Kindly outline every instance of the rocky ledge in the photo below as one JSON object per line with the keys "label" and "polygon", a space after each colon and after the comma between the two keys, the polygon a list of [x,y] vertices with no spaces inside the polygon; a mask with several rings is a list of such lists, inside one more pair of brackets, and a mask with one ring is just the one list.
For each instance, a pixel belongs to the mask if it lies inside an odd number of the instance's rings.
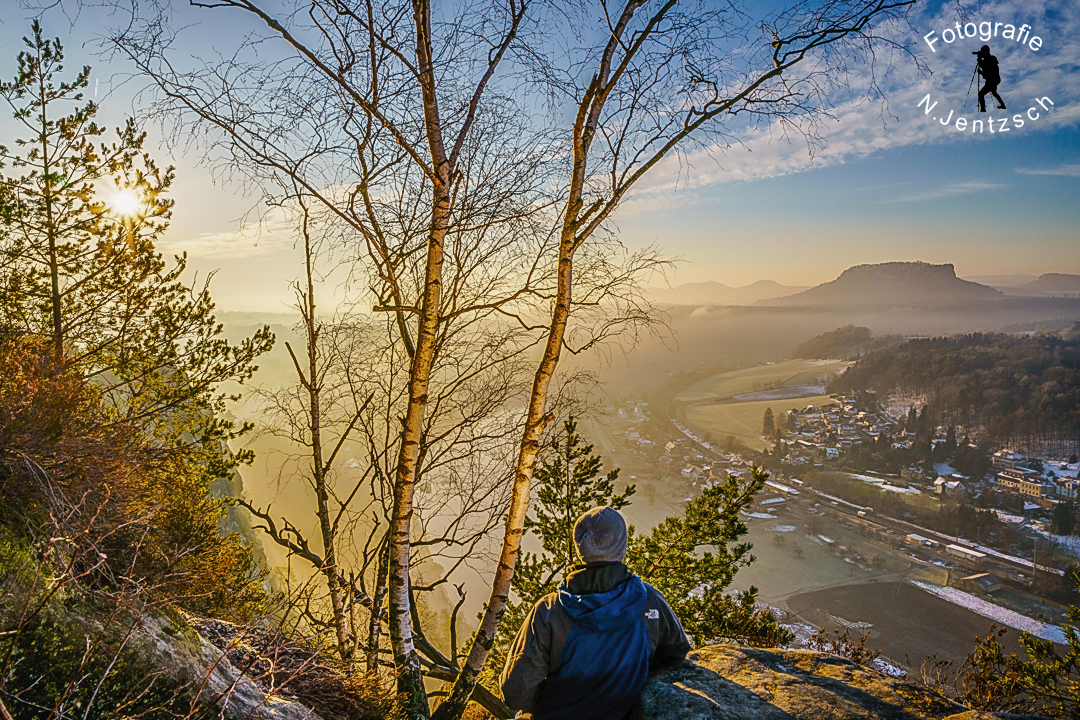
{"label": "rocky ledge", "polygon": [[[715,645],[692,652],[683,664],[652,673],[643,694],[644,720],[957,720],[1019,720],[1035,717],[975,712],[915,684],[888,676],[835,655],[807,650],[756,649],[733,645]],[[280,679],[283,656],[298,653],[300,648],[276,648],[273,667],[263,669],[265,650],[257,634],[226,623],[172,615],[146,621],[137,652],[175,681],[196,691],[193,703],[213,705],[215,716],[228,720],[317,720],[321,717],[358,720],[388,717],[387,710],[376,705],[366,708],[333,696],[349,694],[347,682],[319,680],[324,689],[305,687],[314,681],[287,673]],[[466,718],[493,718],[477,706],[471,705]],[[318,659],[304,656],[303,667]],[[308,696],[320,699],[315,703],[307,702]]]}
{"label": "rocky ledge", "polygon": [[879,718],[890,720],[986,720],[1005,716],[970,710],[916,685],[890,677],[837,656],[806,650],[763,650],[731,645],[715,645],[693,652],[682,665],[656,672],[650,678],[643,697],[645,718],[652,720],[844,720]]}

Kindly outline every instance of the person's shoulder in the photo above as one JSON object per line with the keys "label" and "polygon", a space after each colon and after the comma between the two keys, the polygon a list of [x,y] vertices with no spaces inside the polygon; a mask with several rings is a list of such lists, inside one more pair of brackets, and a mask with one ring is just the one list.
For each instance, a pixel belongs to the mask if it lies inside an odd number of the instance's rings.
{"label": "person's shoulder", "polygon": [[559,594],[557,590],[543,596],[535,603],[532,611],[534,616],[543,619],[549,618],[553,613],[564,612],[561,605],[558,601]]}
{"label": "person's shoulder", "polygon": [[559,592],[557,591],[553,591],[546,594],[539,599],[536,603],[537,608],[543,607],[549,609],[559,604],[558,602]]}
{"label": "person's shoulder", "polygon": [[646,603],[647,607],[662,606],[666,607],[668,604],[664,595],[648,582],[642,580],[642,584],[644,585],[647,594]]}

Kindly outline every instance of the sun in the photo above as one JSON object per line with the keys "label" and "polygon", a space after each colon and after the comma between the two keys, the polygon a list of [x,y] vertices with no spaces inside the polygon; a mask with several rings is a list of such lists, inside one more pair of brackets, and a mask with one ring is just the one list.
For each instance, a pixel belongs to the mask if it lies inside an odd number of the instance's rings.
{"label": "sun", "polygon": [[143,209],[143,202],[139,195],[135,190],[129,189],[124,189],[113,193],[111,197],[107,199],[106,203],[114,215],[124,218],[133,218],[139,215]]}

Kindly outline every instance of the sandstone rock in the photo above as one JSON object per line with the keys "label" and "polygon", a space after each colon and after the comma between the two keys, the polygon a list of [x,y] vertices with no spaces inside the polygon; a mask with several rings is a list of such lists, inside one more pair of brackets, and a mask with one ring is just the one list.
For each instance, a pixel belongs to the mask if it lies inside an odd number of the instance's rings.
{"label": "sandstone rock", "polygon": [[893,678],[833,655],[805,650],[763,650],[730,645],[719,645],[703,648],[691,654],[683,665],[661,671],[651,676],[643,695],[644,715],[650,720],[849,720],[873,718],[892,720],[940,719],[963,720],[983,720],[990,713],[976,713],[911,683]]}
{"label": "sandstone rock", "polygon": [[323,720],[312,709],[290,699],[266,694],[254,680],[235,667],[222,652],[194,629],[184,618],[171,614],[153,614],[143,618],[141,632],[136,634],[134,652],[145,658],[149,665],[164,671],[171,680],[187,687],[191,702],[214,706],[213,717],[223,720]]}

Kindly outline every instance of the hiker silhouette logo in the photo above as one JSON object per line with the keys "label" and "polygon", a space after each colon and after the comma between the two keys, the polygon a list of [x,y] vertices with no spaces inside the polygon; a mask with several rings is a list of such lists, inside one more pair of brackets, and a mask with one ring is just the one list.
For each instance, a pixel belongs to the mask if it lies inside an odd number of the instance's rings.
{"label": "hiker silhouette logo", "polygon": [[[1037,121],[1051,112],[1055,102],[1047,95],[1038,94],[1028,109],[1010,115],[997,113],[1008,109],[1004,98],[1012,89],[1009,69],[1024,61],[1024,55],[1041,53],[1044,42],[1031,25],[986,20],[979,22],[955,22],[953,26],[928,32],[921,38],[924,44],[924,58],[935,74],[942,79],[942,86],[922,97],[917,104],[926,120],[938,123],[945,130],[996,135],[1020,129]],[[988,112],[987,102],[988,96],[995,102]],[[964,88],[959,77],[968,80]],[[965,94],[961,104],[960,93]]]}
{"label": "hiker silhouette logo", "polygon": [[982,77],[982,84],[978,93],[979,112],[986,112],[985,97],[987,93],[992,94],[997,101],[999,109],[1006,110],[1006,105],[998,94],[997,89],[1001,81],[998,62],[996,57],[990,53],[989,45],[983,45],[979,51],[973,53],[977,58],[975,73]]}

